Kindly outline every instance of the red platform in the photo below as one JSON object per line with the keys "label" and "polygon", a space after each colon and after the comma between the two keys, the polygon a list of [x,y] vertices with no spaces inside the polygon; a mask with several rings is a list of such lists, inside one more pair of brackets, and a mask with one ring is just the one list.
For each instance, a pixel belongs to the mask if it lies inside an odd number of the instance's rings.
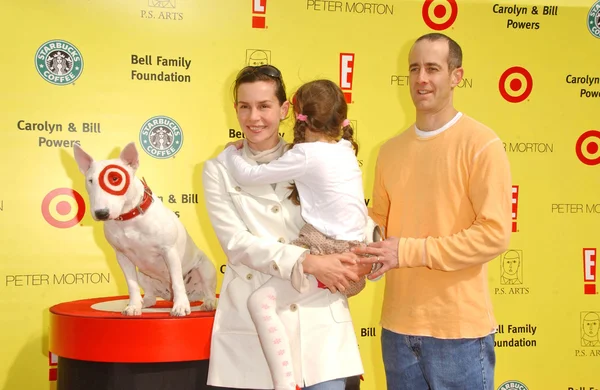
{"label": "red platform", "polygon": [[151,308],[143,309],[141,316],[125,316],[120,313],[128,301],[128,296],[115,296],[74,301],[58,304],[50,308],[50,351],[61,357],[91,362],[138,363],[175,362],[208,360],[210,352],[210,343],[215,311],[203,312],[197,310],[201,303],[192,303],[192,313],[184,317],[170,317],[171,302],[159,301]]}

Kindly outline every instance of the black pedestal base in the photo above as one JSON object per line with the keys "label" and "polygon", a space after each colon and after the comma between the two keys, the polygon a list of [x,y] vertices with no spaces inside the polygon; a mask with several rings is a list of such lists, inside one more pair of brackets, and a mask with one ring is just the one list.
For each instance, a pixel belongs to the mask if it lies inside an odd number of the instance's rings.
{"label": "black pedestal base", "polygon": [[58,364],[57,390],[175,390],[189,390],[214,389],[206,385],[208,369],[208,360],[185,362],[151,363],[107,363],[82,361],[59,357]]}
{"label": "black pedestal base", "polygon": [[[58,366],[57,390],[188,390],[221,389],[206,385],[208,370],[208,360],[185,362],[151,363],[115,363],[91,362],[58,357]],[[360,377],[352,377],[347,379],[346,390],[360,390]]]}

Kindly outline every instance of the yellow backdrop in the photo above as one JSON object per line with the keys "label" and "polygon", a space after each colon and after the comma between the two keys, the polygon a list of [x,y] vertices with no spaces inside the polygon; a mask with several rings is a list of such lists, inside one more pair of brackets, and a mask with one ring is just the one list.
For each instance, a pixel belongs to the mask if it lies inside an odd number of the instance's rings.
{"label": "yellow backdrop", "polygon": [[[177,212],[193,237],[219,267],[226,262],[207,217],[202,194],[201,172],[204,161],[217,155],[225,143],[241,136],[232,105],[231,88],[236,72],[246,64],[272,63],[282,70],[290,94],[303,82],[322,77],[338,82],[351,102],[349,115],[357,131],[367,203],[370,199],[376,155],[382,142],[406,129],[415,118],[407,84],[407,54],[413,39],[424,33],[441,30],[456,39],[464,49],[465,80],[455,92],[456,107],[493,128],[505,142],[514,178],[514,232],[509,251],[490,263],[490,287],[498,320],[496,389],[600,389],[598,328],[600,309],[596,276],[596,249],[600,244],[598,233],[600,140],[600,2],[595,0],[501,1],[428,0],[363,2],[348,0],[239,0],[217,1],[171,0],[70,0],[51,1],[3,2],[2,26],[5,48],[0,65],[4,79],[0,94],[2,101],[0,157],[1,284],[0,389],[52,389],[48,342],[48,308],[58,302],[127,293],[123,277],[100,226],[90,218],[83,180],[73,158],[72,144],[78,142],[97,159],[114,158],[125,144],[135,140],[141,153],[140,174],[173,211]],[[380,304],[385,280],[380,280],[350,302],[365,368],[363,390],[385,389],[385,381],[380,354]],[[176,140],[168,150],[159,150],[148,137],[148,128],[162,120]],[[282,133],[291,141],[291,121],[286,121]]]}

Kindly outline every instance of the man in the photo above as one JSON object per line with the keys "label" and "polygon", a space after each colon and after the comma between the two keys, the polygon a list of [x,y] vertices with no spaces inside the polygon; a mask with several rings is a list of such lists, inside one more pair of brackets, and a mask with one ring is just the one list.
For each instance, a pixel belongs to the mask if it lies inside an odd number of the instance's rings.
{"label": "man", "polygon": [[511,229],[511,179],[509,163],[501,141],[492,130],[453,108],[453,91],[463,78],[461,47],[444,34],[435,33],[419,37],[412,47],[409,56],[409,81],[412,100],[416,109],[416,122],[403,133],[387,141],[381,148],[377,161],[371,215],[385,230],[387,239],[355,251],[375,257],[361,257],[359,261],[384,265],[369,277],[375,279],[387,271],[382,313],[382,350],[388,389],[470,389],[493,389],[495,360],[494,335],[497,326],[488,289],[487,263],[507,250]]}

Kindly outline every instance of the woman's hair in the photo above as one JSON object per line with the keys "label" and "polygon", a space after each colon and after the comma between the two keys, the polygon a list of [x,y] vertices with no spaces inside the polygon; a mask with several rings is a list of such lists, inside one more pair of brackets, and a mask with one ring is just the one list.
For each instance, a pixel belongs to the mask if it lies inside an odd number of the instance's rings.
{"label": "woman's hair", "polygon": [[281,106],[287,99],[285,85],[280,71],[275,67],[271,65],[261,65],[259,66],[248,66],[239,71],[235,80],[233,91],[234,102],[238,103],[238,89],[241,84],[262,81],[274,82],[276,87],[275,90],[275,94]]}
{"label": "woman's hair", "polygon": [[[343,92],[334,82],[324,79],[307,82],[299,88],[292,99],[293,108],[296,118],[294,126],[294,139],[290,148],[297,144],[305,142],[305,132],[308,128],[311,132],[319,133],[332,140],[345,139],[351,143],[356,154],[358,154],[358,146],[353,137],[354,131],[347,118],[348,107]],[[295,184],[291,187],[292,191],[289,197],[296,206],[300,204],[297,188]]]}

